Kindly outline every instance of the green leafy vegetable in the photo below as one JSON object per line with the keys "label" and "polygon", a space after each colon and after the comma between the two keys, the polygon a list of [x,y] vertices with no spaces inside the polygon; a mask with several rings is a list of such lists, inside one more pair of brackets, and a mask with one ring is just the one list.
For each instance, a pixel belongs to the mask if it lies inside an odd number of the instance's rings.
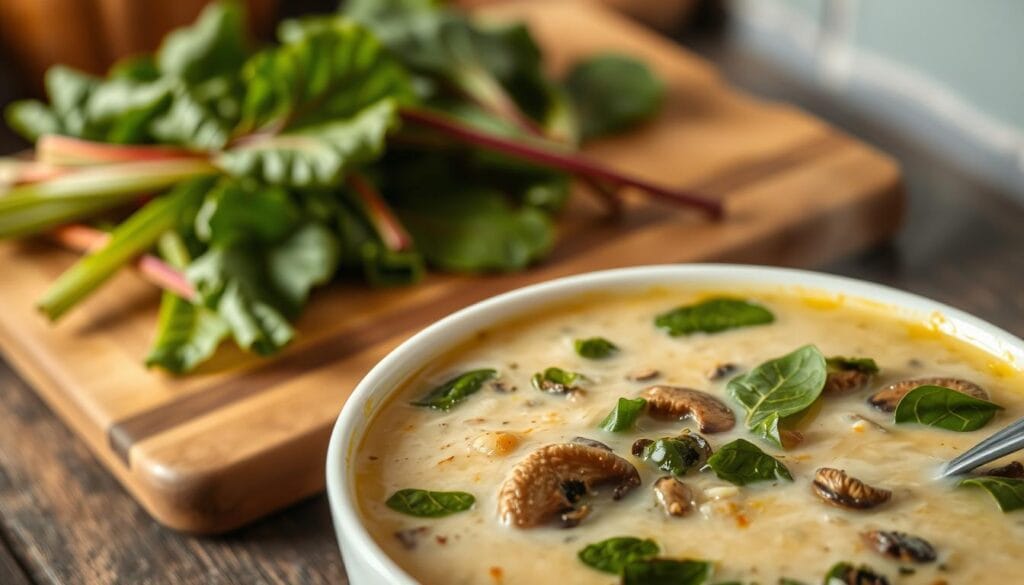
{"label": "green leafy vegetable", "polygon": [[156,55],[156,66],[160,72],[180,78],[190,84],[196,84],[215,77],[231,75],[241,68],[248,56],[245,28],[245,17],[238,2],[222,2],[209,3],[193,25],[175,30],[165,38]]}
{"label": "green leafy vegetable", "polygon": [[550,367],[541,372],[535,373],[531,378],[531,383],[536,389],[555,394],[562,394],[573,391],[577,384],[585,379],[583,375],[575,372],[568,371],[555,367]]}
{"label": "green leafy vegetable", "polygon": [[[621,131],[652,116],[658,109],[664,95],[663,85],[643,63],[624,55],[606,54],[590,58],[575,65],[569,73],[565,81],[566,88],[580,119],[583,139],[589,139]],[[627,86],[631,91],[622,91]]]}
{"label": "green leafy vegetable", "polygon": [[633,562],[650,558],[656,556],[660,550],[658,545],[653,540],[628,537],[614,537],[595,543],[589,544],[578,552],[578,558],[585,564],[600,571],[615,574],[621,574],[625,565]]}
{"label": "green leafy vegetable", "polygon": [[1024,479],[1013,478],[987,477],[973,477],[961,480],[957,487],[976,487],[984,489],[995,499],[998,506],[1004,512],[1009,512],[1024,508]]}
{"label": "green leafy vegetable", "polygon": [[876,374],[880,371],[874,359],[861,357],[845,357],[835,356],[826,359],[827,372],[831,373],[845,371],[856,371],[868,374]]}
{"label": "green leafy vegetable", "polygon": [[590,359],[599,359],[607,357],[618,351],[618,347],[608,340],[602,337],[593,337],[584,339],[576,339],[574,342],[574,348],[578,355]]}
{"label": "green leafy vegetable", "polygon": [[865,565],[858,567],[846,562],[839,562],[830,568],[824,579],[824,585],[888,585],[889,581],[884,576]]}
{"label": "green leafy vegetable", "polygon": [[714,298],[692,305],[682,306],[657,316],[655,320],[656,326],[665,330],[673,337],[692,334],[697,332],[714,333],[736,328],[772,323],[775,317],[769,310],[759,305],[738,299],[726,298]]}
{"label": "green leafy vegetable", "polygon": [[683,476],[692,469],[698,469],[706,463],[711,455],[711,449],[707,442],[699,435],[685,433],[675,437],[666,437],[651,441],[640,440],[634,447],[634,453],[657,468],[677,476]]}
{"label": "green leafy vegetable", "polygon": [[740,486],[761,481],[792,480],[792,476],[786,466],[776,459],[765,453],[755,445],[743,439],[737,439],[719,448],[706,462],[719,478]]}
{"label": "green leafy vegetable", "polygon": [[767,361],[746,374],[736,377],[728,383],[727,390],[733,399],[746,408],[745,427],[781,447],[782,441],[779,431],[779,426],[781,419],[805,410],[820,396],[827,377],[825,358],[815,346],[807,345],[779,358]]}
{"label": "green leafy vegetable", "polygon": [[901,424],[916,423],[958,432],[968,432],[984,427],[1001,407],[993,403],[970,396],[942,386],[925,385],[913,389],[901,399],[894,413],[894,422]]}
{"label": "green leafy vegetable", "polygon": [[620,397],[616,405],[612,410],[602,421],[599,425],[600,428],[611,432],[621,432],[631,430],[635,424],[637,418],[643,411],[646,404],[646,400],[642,398],[631,399]]}
{"label": "green leafy vegetable", "polygon": [[388,507],[396,511],[412,516],[430,518],[443,517],[470,509],[476,503],[473,495],[463,492],[446,492],[430,491],[412,488],[406,488],[393,493],[385,502]]}
{"label": "green leafy vegetable", "polygon": [[433,409],[447,411],[479,390],[485,382],[495,377],[497,373],[494,369],[480,369],[466,372],[454,377],[432,390],[424,397],[412,403],[413,405],[429,407]]}
{"label": "green leafy vegetable", "polygon": [[630,562],[623,567],[623,585],[701,585],[710,577],[713,569],[712,564],[706,561],[692,560],[682,560],[656,558],[639,561]]}

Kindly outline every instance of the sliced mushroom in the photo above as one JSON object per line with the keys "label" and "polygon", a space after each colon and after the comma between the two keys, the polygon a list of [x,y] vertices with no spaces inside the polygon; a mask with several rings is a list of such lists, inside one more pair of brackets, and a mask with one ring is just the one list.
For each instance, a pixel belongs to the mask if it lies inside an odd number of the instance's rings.
{"label": "sliced mushroom", "polygon": [[701,432],[711,433],[728,431],[735,426],[735,415],[728,406],[710,394],[693,389],[662,385],[648,387],[641,395],[647,402],[648,412],[654,416],[663,418],[678,419],[692,417],[697,423]]}
{"label": "sliced mushroom", "polygon": [[980,471],[979,474],[984,476],[1009,478],[1014,479],[1019,479],[1024,478],[1024,464],[1018,461],[1014,461],[1008,464]]}
{"label": "sliced mushroom", "polygon": [[928,385],[942,386],[982,400],[988,400],[988,394],[983,388],[972,382],[956,378],[940,377],[932,377],[900,381],[885,387],[878,391],[868,398],[868,403],[877,409],[886,412],[893,412],[904,396],[912,390],[918,387]]}
{"label": "sliced mushroom", "polygon": [[825,385],[823,389],[824,394],[839,395],[849,394],[860,390],[866,387],[870,381],[872,376],[870,373],[854,369],[828,372]]}
{"label": "sliced mushroom", "polygon": [[935,549],[924,539],[901,532],[893,531],[874,530],[861,533],[862,540],[874,550],[884,555],[905,563],[928,563],[936,560],[937,556]]}
{"label": "sliced mushroom", "polygon": [[727,362],[725,363],[719,363],[707,373],[707,376],[710,381],[718,381],[739,371],[739,367],[736,363]]}
{"label": "sliced mushroom", "polygon": [[812,486],[817,496],[831,504],[850,509],[868,509],[886,502],[891,499],[892,491],[873,487],[856,478],[849,476],[842,470],[831,468],[821,468],[817,470]]}
{"label": "sliced mushroom", "polygon": [[653,488],[658,502],[669,516],[679,517],[687,514],[695,508],[696,503],[693,491],[683,482],[671,476],[665,476],[660,478],[654,483]]}
{"label": "sliced mushroom", "polygon": [[575,503],[598,484],[614,484],[613,498],[617,500],[641,483],[637,469],[626,460],[603,448],[577,443],[563,443],[545,446],[536,450],[515,466],[499,491],[498,513],[502,522],[521,528],[533,527],[576,509]]}
{"label": "sliced mushroom", "polygon": [[572,438],[572,442],[588,446],[599,448],[610,452],[613,451],[611,447],[606,444],[596,440],[580,436]]}
{"label": "sliced mushroom", "polygon": [[629,373],[626,377],[628,381],[649,381],[656,378],[661,374],[658,370],[651,368],[643,368]]}
{"label": "sliced mushroom", "polygon": [[412,550],[416,548],[421,538],[428,534],[430,532],[430,528],[426,526],[420,526],[418,527],[397,531],[393,534],[406,550]]}

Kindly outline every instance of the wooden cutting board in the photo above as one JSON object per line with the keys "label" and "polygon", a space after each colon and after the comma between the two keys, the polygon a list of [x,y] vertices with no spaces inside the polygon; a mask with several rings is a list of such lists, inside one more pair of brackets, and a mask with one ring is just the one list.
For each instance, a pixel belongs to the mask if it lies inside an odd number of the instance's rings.
{"label": "wooden cutting board", "polygon": [[629,53],[648,61],[668,84],[669,96],[659,117],[637,132],[593,145],[587,153],[607,163],[662,183],[686,187],[725,200],[728,218],[713,224],[696,215],[629,197],[624,218],[610,221],[586,193],[577,193],[562,222],[558,247],[548,260],[527,272],[500,276],[431,276],[416,287],[380,290],[345,283],[320,292],[300,320],[297,340],[276,359],[257,359],[227,346],[196,375],[175,379],[140,365],[153,335],[158,295],[152,287],[127,270],[56,326],[47,323],[33,308],[34,301],[75,256],[41,243],[8,243],[0,246],[0,347],[40,394],[157,520],[176,529],[205,533],[226,531],[323,489],[326,443],[337,413],[361,376],[392,348],[425,325],[472,302],[524,284],[591,270],[639,264],[709,261],[728,261],[813,266],[884,240],[896,231],[902,211],[900,173],[893,160],[798,110],[745,97],[727,86],[709,64],[630,22],[591,3],[577,5],[542,1],[507,4],[487,11],[494,18],[526,18],[542,43],[555,73],[582,56],[609,49]]}

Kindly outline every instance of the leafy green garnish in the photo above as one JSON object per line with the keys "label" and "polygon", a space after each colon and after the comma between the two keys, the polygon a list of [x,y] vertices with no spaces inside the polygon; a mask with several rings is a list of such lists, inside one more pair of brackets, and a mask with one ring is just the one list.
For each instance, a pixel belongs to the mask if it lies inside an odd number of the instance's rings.
{"label": "leafy green garnish", "polygon": [[677,476],[682,476],[692,469],[699,468],[705,464],[711,454],[711,449],[705,440],[697,435],[685,433],[675,437],[667,437],[647,442],[640,448],[639,457],[658,468]]}
{"label": "leafy green garnish", "polygon": [[743,439],[737,439],[719,448],[708,460],[707,464],[719,478],[740,486],[761,481],[774,481],[782,479],[792,481],[792,477],[786,466],[776,459],[765,453],[757,446]]}
{"label": "leafy green garnish", "polygon": [[497,373],[495,369],[479,369],[459,374],[432,390],[422,398],[413,402],[412,405],[429,407],[433,409],[447,411],[479,390],[485,382],[495,377]]}
{"label": "leafy green garnish", "polygon": [[[656,112],[664,94],[663,85],[643,63],[624,55],[605,54],[593,57],[578,63],[571,69],[565,80],[566,89],[579,116],[583,139],[589,139],[618,132],[650,117]],[[631,91],[621,91],[625,87],[629,87]]]}
{"label": "leafy green garnish", "polygon": [[972,477],[960,481],[957,487],[979,487],[988,492],[995,500],[1000,509],[1004,512],[1009,512],[1020,509],[1024,509],[1024,479],[993,477]]}
{"label": "leafy green garnish", "polygon": [[655,558],[640,561],[636,561],[626,564],[623,570],[623,585],[702,585],[711,575],[713,567],[708,561],[690,560],[682,560]]}
{"label": "leafy green garnish", "polygon": [[599,428],[612,432],[621,432],[631,430],[635,424],[637,418],[643,411],[646,404],[646,400],[642,398],[631,399],[620,397],[616,405],[600,423]]}
{"label": "leafy green garnish", "polygon": [[984,427],[1001,407],[997,405],[942,386],[926,385],[915,388],[907,393],[900,401],[894,413],[894,422],[901,424],[916,423],[958,432],[968,432]]}
{"label": "leafy green garnish", "polygon": [[574,348],[577,354],[588,359],[599,359],[607,357],[619,350],[618,347],[610,341],[602,337],[590,337],[592,338],[578,339],[574,340]]}
{"label": "leafy green garnish", "polygon": [[825,358],[815,346],[807,345],[779,358],[767,361],[746,374],[736,377],[728,383],[727,390],[734,399],[746,408],[745,426],[750,430],[779,446],[783,447],[778,427],[781,419],[805,410],[820,396],[827,377]]}
{"label": "leafy green garnish", "polygon": [[876,374],[880,371],[874,359],[862,357],[848,357],[834,356],[826,359],[827,370],[829,373],[845,371],[856,371],[868,374]]}
{"label": "leafy green garnish", "polygon": [[665,330],[673,337],[692,334],[697,332],[714,333],[736,328],[772,323],[775,317],[769,310],[759,305],[738,299],[728,298],[714,298],[692,305],[682,306],[657,316],[655,320],[656,326]]}
{"label": "leafy green garnish", "polygon": [[541,372],[537,372],[531,378],[531,383],[536,389],[555,394],[561,394],[572,391],[578,382],[582,382],[585,378],[582,374],[572,372],[556,367],[550,367]]}
{"label": "leafy green garnish", "polygon": [[469,493],[461,492],[446,492],[430,491],[412,488],[406,488],[393,493],[385,502],[388,507],[394,510],[411,516],[432,518],[443,517],[470,509],[475,504],[475,497]]}
{"label": "leafy green garnish", "polygon": [[589,544],[578,552],[578,558],[585,564],[600,571],[615,574],[621,574],[625,565],[635,561],[643,560],[656,556],[661,549],[653,540],[628,537],[614,537],[595,543]]}
{"label": "leafy green garnish", "polygon": [[889,581],[883,576],[864,564],[858,567],[846,562],[840,562],[833,565],[825,576],[823,585],[888,585]]}

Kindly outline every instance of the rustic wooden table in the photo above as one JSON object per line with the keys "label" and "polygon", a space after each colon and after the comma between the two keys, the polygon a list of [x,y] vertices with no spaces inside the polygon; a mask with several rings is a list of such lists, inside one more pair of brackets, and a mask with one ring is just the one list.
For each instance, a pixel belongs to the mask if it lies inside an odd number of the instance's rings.
{"label": "rustic wooden table", "polygon": [[[334,542],[326,498],[321,495],[224,537],[200,538],[169,532],[153,522],[6,364],[0,362],[0,584],[46,583],[346,583],[345,573]],[[891,285],[938,299],[998,324],[1024,337],[1024,221],[1024,207],[886,130],[837,108],[832,102],[776,72],[751,56],[738,53],[717,38],[686,41],[718,64],[736,84],[758,94],[797,103],[896,156],[904,166],[910,203],[906,227],[893,243],[821,269]],[[0,152],[10,151],[17,145],[8,138],[0,143]]]}

